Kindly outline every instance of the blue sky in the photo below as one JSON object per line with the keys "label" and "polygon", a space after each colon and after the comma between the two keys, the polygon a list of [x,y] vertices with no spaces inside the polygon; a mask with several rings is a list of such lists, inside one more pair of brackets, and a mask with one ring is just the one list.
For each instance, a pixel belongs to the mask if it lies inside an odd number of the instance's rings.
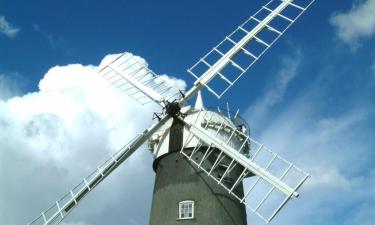
{"label": "blue sky", "polygon": [[[0,181],[0,224],[11,225],[26,223],[92,170],[110,154],[151,122],[151,113],[158,110],[153,106],[139,106],[126,96],[105,86],[103,81],[92,78],[94,70],[106,55],[127,51],[144,58],[156,73],[169,75],[186,81],[189,88],[195,80],[185,71],[265,2],[261,0],[205,1],[152,1],[148,0],[103,2],[83,0],[79,1],[10,1],[0,0],[0,125],[3,131],[0,135],[0,173],[4,179]],[[277,219],[275,224],[371,224],[375,219],[375,166],[373,161],[375,142],[375,0],[317,1],[240,81],[219,102],[207,92],[203,92],[206,105],[212,106],[229,104],[234,108],[239,108],[251,127],[251,135],[311,173],[312,177],[302,190],[301,199],[292,202]],[[152,158],[147,151],[140,151],[82,204],[65,224],[71,225],[120,224],[147,224],[153,184]],[[249,225],[254,218],[249,215]],[[133,181],[125,186],[124,181]],[[86,141],[95,139],[94,144]],[[92,150],[88,157],[87,149]]]}

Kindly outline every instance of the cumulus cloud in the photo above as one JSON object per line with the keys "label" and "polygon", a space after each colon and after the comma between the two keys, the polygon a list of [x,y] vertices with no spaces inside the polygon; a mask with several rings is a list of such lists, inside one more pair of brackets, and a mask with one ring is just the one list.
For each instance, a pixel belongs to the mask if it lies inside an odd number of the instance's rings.
{"label": "cumulus cloud", "polygon": [[353,6],[349,11],[345,12],[337,13],[332,16],[330,20],[331,24],[335,27],[338,37],[343,41],[352,45],[353,46],[357,46],[359,41],[364,38],[368,38],[372,37],[375,33],[375,0],[366,0],[360,1],[356,0],[358,1],[354,1]]}
{"label": "cumulus cloud", "polygon": [[[114,88],[96,73],[98,66],[74,64],[63,66],[56,66],[50,69],[39,83],[39,91],[20,96],[15,96],[6,100],[0,100],[0,210],[0,224],[12,225],[28,223],[50,204],[54,202],[66,192],[78,183],[111,155],[136,135],[152,123],[152,113],[161,111],[156,105],[141,106],[122,92]],[[143,224],[147,223],[151,199],[154,174],[151,167],[152,155],[143,147],[104,182],[74,211],[65,223],[69,225],[108,224],[125,224],[139,221]],[[113,59],[116,55],[109,55],[103,59],[103,63]],[[123,210],[127,211],[127,217],[121,217]],[[181,82],[172,77],[170,82]],[[111,221],[115,216],[111,215],[117,215],[115,221]],[[132,204],[122,204],[125,202],[132,202]]]}
{"label": "cumulus cloud", "polygon": [[17,37],[16,36],[20,31],[20,29],[9,23],[4,16],[0,16],[0,33],[1,33],[11,38]]}

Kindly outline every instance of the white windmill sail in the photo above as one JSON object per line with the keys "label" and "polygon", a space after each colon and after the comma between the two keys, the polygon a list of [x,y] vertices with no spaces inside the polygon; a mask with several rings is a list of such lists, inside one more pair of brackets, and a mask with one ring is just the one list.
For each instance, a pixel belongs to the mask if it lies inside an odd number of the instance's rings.
{"label": "white windmill sail", "polygon": [[[183,146],[192,141],[196,143],[193,149],[182,148],[181,153],[201,169],[256,214],[269,223],[286,203],[292,198],[298,196],[298,189],[308,177],[308,174],[259,143],[252,139],[240,129],[222,120],[216,120],[202,115],[204,123],[199,124],[184,120],[181,116],[181,107],[204,87],[219,98],[251,67],[300,16],[315,0],[271,0],[193,66],[188,71],[197,79],[192,88],[179,101],[174,101],[180,91],[161,76],[155,75],[140,58],[127,53],[122,54],[112,62],[100,69],[99,74],[109,81],[115,86],[142,104],[154,102],[167,109],[162,117],[158,116],[159,121],[143,132],[84,180],[75,188],[45,211],[28,225],[47,225],[60,223],[83,198],[146,141],[164,124],[169,120],[178,119],[185,122],[185,128],[190,133]],[[245,192],[241,194],[236,191],[241,182],[245,183]],[[228,143],[234,139],[241,144],[237,148]],[[207,129],[214,130],[216,134],[225,133],[230,135],[215,135]],[[202,157],[195,157],[198,153],[202,153]],[[214,173],[220,167],[221,173]],[[227,180],[234,177],[234,180]]]}
{"label": "white windmill sail", "polygon": [[170,119],[170,115],[166,115],[157,122],[136,137],[100,166],[88,176],[80,183],[61,198],[44,211],[36,218],[31,222],[27,225],[56,225],[60,223],[77,205],[90,192],[110,174],[121,164],[130,156],[146,141],[151,137],[151,135]]}
{"label": "white windmill sail", "polygon": [[110,82],[116,87],[143,105],[151,102],[155,102],[164,107],[164,101],[172,101],[177,98],[179,91],[177,87],[174,87],[172,83],[164,76],[159,76],[149,69],[148,68],[146,63],[141,58],[128,53],[123,53],[110,63],[99,70],[99,74]]}
{"label": "white windmill sail", "polygon": [[[229,123],[227,119],[215,116],[207,111],[202,111],[197,114],[195,119],[185,120],[186,127],[190,133],[186,139],[181,150],[181,153],[231,194],[267,223],[269,223],[289,200],[299,195],[297,191],[301,185],[305,182],[309,175],[305,172],[258,142],[254,140],[237,128]],[[245,183],[243,193],[237,191],[241,182]],[[192,149],[186,148],[192,141],[196,146]],[[234,141],[239,142],[236,149],[232,144]],[[250,175],[255,177],[246,178]],[[200,123],[196,121],[204,121]]]}
{"label": "white windmill sail", "polygon": [[229,88],[257,61],[302,14],[315,0],[271,0],[258,11],[243,23],[221,42],[210,51],[187,71],[198,80],[194,83],[207,87],[209,91],[219,98],[228,91]]}

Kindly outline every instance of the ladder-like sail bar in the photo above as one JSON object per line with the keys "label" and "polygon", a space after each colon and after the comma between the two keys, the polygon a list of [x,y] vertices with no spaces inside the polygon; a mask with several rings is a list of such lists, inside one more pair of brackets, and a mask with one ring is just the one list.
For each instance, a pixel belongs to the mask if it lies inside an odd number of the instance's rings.
{"label": "ladder-like sail bar", "polygon": [[128,53],[124,53],[109,64],[100,69],[99,74],[106,79],[116,87],[143,105],[150,102],[154,102],[164,107],[164,101],[172,101],[178,97],[179,91],[168,79],[166,76],[159,76],[149,69],[147,64],[141,58]]}
{"label": "ladder-like sail bar", "polygon": [[44,211],[28,225],[55,225],[59,224],[86,195],[91,191],[100,183],[120,165],[141,146],[144,142],[148,140],[150,136],[162,126],[171,116],[166,115],[158,122],[153,125],[135,138],[122,148],[115,154],[88,176],[80,183],[61,198]]}
{"label": "ladder-like sail bar", "polygon": [[[213,119],[205,115],[198,115],[197,118],[203,116],[204,120],[201,124],[185,121],[186,129],[190,132],[184,143],[181,153],[196,166],[203,171],[236,198],[267,223],[269,223],[289,200],[299,196],[297,191],[309,176],[309,175],[288,161],[253,139],[236,127],[229,125],[227,121],[222,118],[220,122],[217,117]],[[197,143],[193,149],[185,148],[190,143]],[[237,149],[231,143],[235,140],[239,144]],[[244,192],[240,191],[242,181],[244,184]],[[207,114],[203,110],[200,114]]]}
{"label": "ladder-like sail bar", "polygon": [[[230,87],[253,65],[306,10],[315,0],[271,0],[241,25],[221,42],[216,46],[187,71],[197,79],[195,83],[195,89],[200,89],[204,86],[219,99]],[[193,90],[192,96],[198,90]]]}

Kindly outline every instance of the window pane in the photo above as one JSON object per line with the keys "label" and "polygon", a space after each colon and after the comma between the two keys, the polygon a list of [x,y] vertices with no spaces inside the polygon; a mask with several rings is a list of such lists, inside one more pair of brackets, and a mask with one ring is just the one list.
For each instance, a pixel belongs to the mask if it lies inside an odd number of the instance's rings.
{"label": "window pane", "polygon": [[187,219],[191,218],[192,220],[193,216],[193,212],[194,202],[192,201],[184,201],[179,203],[179,218],[183,219]]}

